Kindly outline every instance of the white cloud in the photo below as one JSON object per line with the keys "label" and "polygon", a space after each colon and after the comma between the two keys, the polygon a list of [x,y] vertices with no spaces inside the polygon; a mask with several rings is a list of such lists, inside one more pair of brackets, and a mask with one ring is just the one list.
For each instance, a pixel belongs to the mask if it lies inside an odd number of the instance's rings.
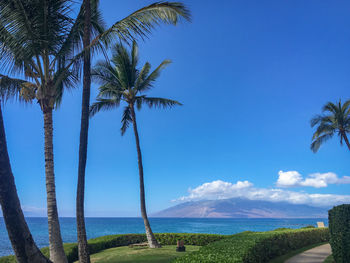
{"label": "white cloud", "polygon": [[281,187],[295,187],[306,186],[313,187],[317,188],[326,187],[330,184],[350,184],[350,177],[346,176],[339,178],[336,174],[331,172],[325,173],[317,173],[311,174],[304,178],[299,172],[295,171],[286,171],[288,172],[279,171],[279,177],[276,183],[276,186]]}
{"label": "white cloud", "polygon": [[189,194],[187,196],[183,196],[173,201],[183,201],[211,200],[233,198],[245,198],[251,200],[259,200],[277,202],[286,202],[294,204],[306,204],[316,206],[325,206],[329,207],[335,205],[345,203],[350,203],[350,195],[320,194],[311,194],[304,192],[299,192],[276,188],[255,188],[252,183],[247,181],[239,181],[235,184],[218,180],[209,183],[205,183],[193,189],[188,190]]}
{"label": "white cloud", "polygon": [[206,198],[210,198],[223,199],[228,197],[225,197],[229,195],[233,192],[242,189],[251,187],[252,185],[250,182],[246,181],[239,181],[235,184],[230,183],[219,180],[208,183],[204,183],[203,185],[199,186],[194,189],[190,189],[188,190],[190,194],[187,198],[193,199],[197,199],[202,197],[205,196]]}

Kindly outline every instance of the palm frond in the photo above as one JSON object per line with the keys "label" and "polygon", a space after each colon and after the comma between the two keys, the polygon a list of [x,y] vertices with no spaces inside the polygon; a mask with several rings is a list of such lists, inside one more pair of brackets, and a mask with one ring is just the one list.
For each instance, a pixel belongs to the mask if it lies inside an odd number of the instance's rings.
{"label": "palm frond", "polygon": [[132,60],[131,67],[135,69],[136,69],[137,65],[138,65],[139,57],[139,51],[138,46],[135,40],[134,40],[132,45],[131,56],[131,62]]}
{"label": "palm frond", "polygon": [[98,98],[97,101],[90,106],[90,117],[94,116],[96,113],[102,110],[109,110],[113,108],[117,108],[119,106],[120,102],[119,100],[110,99]]}
{"label": "palm frond", "polygon": [[22,99],[21,95],[21,91],[23,87],[24,87],[26,83],[28,87],[31,83],[28,82],[24,80],[19,79],[11,78],[7,76],[0,74],[0,97],[2,101],[6,101],[9,99],[13,98],[18,99]]}
{"label": "palm frond", "polygon": [[112,57],[111,61],[114,65],[118,76],[119,81],[126,90],[134,85],[134,80],[136,79],[137,69],[132,67],[133,63],[131,55],[128,51],[126,47],[120,43],[115,45],[112,51]]}
{"label": "palm frond", "polygon": [[135,37],[141,37],[142,39],[148,36],[153,28],[160,25],[161,23],[170,24],[176,25],[179,19],[182,18],[188,21],[192,19],[189,11],[182,3],[176,2],[157,2],[146,7],[140,9],[128,16],[112,25],[107,31],[98,37],[101,38],[110,37],[111,34],[117,36],[120,40],[128,42],[135,40]]}
{"label": "palm frond", "polygon": [[138,75],[135,82],[135,87],[138,91],[139,90],[138,86],[139,88],[142,82],[143,83],[147,77],[151,68],[151,64],[148,62],[146,62],[138,74]]}
{"label": "palm frond", "polygon": [[32,55],[33,57],[32,51],[24,41],[20,36],[15,35],[8,31],[7,27],[2,24],[1,18],[1,12],[0,14],[0,69],[2,72],[13,73],[24,73],[24,66],[28,67],[29,65],[33,66]]}
{"label": "palm frond", "polygon": [[342,105],[341,110],[342,108],[342,112],[344,112],[344,113],[349,110],[350,104],[350,100],[348,100]]}
{"label": "palm frond", "polygon": [[136,82],[135,88],[140,92],[144,92],[152,88],[153,86],[153,84],[160,75],[161,71],[162,70],[168,65],[171,63],[171,60],[164,60],[147,78],[143,79],[141,79],[142,75],[140,73],[139,78]]}
{"label": "palm frond", "polygon": [[324,115],[317,115],[311,119],[310,122],[311,127],[313,127],[321,122],[324,117]]}
{"label": "palm frond", "polygon": [[337,129],[338,128],[334,125],[332,125],[325,123],[321,123],[317,128],[314,134],[313,135],[312,139],[314,140],[321,136],[322,134],[335,133]]}
{"label": "palm frond", "polygon": [[334,122],[334,117],[326,115],[317,115],[311,119],[310,122],[311,127],[313,127],[319,124],[333,124]]}
{"label": "palm frond", "polygon": [[334,103],[330,102],[327,103],[327,104],[323,106],[322,111],[325,112],[329,111],[330,112],[335,114],[337,113],[339,109],[338,108]]}
{"label": "palm frond", "polygon": [[140,100],[140,102],[145,103],[148,107],[153,108],[151,107],[166,108],[170,108],[177,105],[181,106],[182,104],[179,102],[174,100],[162,98],[152,97],[140,96],[135,99]]}
{"label": "palm frond", "polygon": [[57,71],[54,76],[54,81],[55,85],[56,86],[52,87],[52,92],[54,93],[55,99],[55,106],[57,109],[60,105],[62,101],[63,95],[65,90],[69,90],[74,88],[78,88],[79,78],[77,74],[73,70],[67,69],[62,69],[58,71]]}
{"label": "palm frond", "polygon": [[138,96],[135,98],[136,108],[139,110],[141,110],[143,102],[143,98],[146,96]]}
{"label": "palm frond", "polygon": [[115,67],[114,67],[109,63],[105,61],[101,61],[96,64],[92,70],[91,76],[93,81],[104,86],[114,87],[115,90],[122,90],[122,84],[120,80],[119,79],[119,75]]}
{"label": "palm frond", "polygon": [[121,133],[122,137],[124,135],[127,129],[130,125],[131,121],[132,123],[131,111],[129,106],[125,106],[123,113],[122,119],[121,122],[122,122]]}
{"label": "palm frond", "polygon": [[333,137],[334,134],[332,133],[328,133],[330,134],[325,134],[319,137],[312,142],[310,147],[313,152],[316,153],[319,149],[322,144]]}

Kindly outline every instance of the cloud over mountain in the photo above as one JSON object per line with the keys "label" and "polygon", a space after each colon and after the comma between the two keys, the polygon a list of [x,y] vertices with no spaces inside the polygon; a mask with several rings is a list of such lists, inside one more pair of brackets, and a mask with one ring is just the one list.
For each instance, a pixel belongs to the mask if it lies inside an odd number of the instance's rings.
{"label": "cloud over mountain", "polygon": [[[225,182],[221,180],[214,181],[205,183],[193,189],[188,189],[188,194],[172,201],[178,201],[182,202],[204,200],[216,200],[232,198],[244,198],[250,200],[258,200],[276,202],[287,202],[293,204],[305,204],[322,207],[328,207],[339,204],[346,203],[350,203],[350,195],[322,194],[311,194],[300,191],[294,191],[278,188],[260,188],[254,187],[252,183],[248,181],[238,181],[235,183]],[[348,180],[345,178],[338,178],[338,180]]]}

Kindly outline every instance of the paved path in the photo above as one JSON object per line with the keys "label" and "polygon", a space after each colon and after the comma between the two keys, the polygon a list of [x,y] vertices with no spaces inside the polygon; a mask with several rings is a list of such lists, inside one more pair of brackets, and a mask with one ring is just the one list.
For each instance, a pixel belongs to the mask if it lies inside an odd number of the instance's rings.
{"label": "paved path", "polygon": [[323,263],[326,258],[331,254],[331,248],[329,244],[325,244],[306,251],[291,258],[284,262],[287,263]]}

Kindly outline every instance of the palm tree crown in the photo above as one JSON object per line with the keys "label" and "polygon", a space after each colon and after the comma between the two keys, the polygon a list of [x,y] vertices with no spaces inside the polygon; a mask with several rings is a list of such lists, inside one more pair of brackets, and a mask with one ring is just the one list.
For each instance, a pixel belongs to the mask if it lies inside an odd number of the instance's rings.
{"label": "palm tree crown", "polygon": [[[43,110],[60,105],[64,88],[74,88],[79,79],[80,64],[84,53],[81,47],[81,42],[84,32],[84,11],[82,7],[76,18],[71,18],[71,1],[66,0],[44,1],[46,0],[23,1],[2,0],[0,4],[0,69],[4,72],[21,76],[22,79],[11,78],[0,73],[0,80],[6,79],[7,86],[1,84],[1,88],[7,88],[9,83],[21,93],[21,97],[28,101],[36,99]],[[98,7],[98,0],[92,0],[92,35],[96,37],[106,31]],[[101,42],[96,41],[95,47],[100,46]]]}
{"label": "palm tree crown", "polygon": [[144,93],[152,89],[155,81],[159,76],[162,69],[172,62],[169,60],[165,60],[150,74],[151,66],[147,61],[141,69],[137,68],[139,59],[138,54],[138,46],[134,40],[130,54],[122,44],[118,44],[114,47],[111,62],[102,61],[97,64],[92,71],[92,76],[95,81],[101,84],[96,102],[90,107],[90,115],[92,116],[101,110],[108,110],[119,106],[121,101],[125,101],[127,104],[124,109],[122,120],[121,134],[123,135],[129,126],[132,120],[131,114],[131,110],[135,105],[139,110],[145,104],[150,107],[169,107],[182,104],[177,101],[163,98],[151,97],[146,96]]}
{"label": "palm tree crown", "polygon": [[317,126],[317,128],[313,135],[312,140],[311,149],[313,152],[317,152],[321,145],[325,142],[330,139],[336,134],[340,137],[340,142],[342,146],[344,140],[350,151],[350,144],[347,135],[350,131],[350,100],[348,100],[342,105],[341,100],[336,104],[329,102],[322,108],[323,114],[315,116],[311,121],[311,127]]}

